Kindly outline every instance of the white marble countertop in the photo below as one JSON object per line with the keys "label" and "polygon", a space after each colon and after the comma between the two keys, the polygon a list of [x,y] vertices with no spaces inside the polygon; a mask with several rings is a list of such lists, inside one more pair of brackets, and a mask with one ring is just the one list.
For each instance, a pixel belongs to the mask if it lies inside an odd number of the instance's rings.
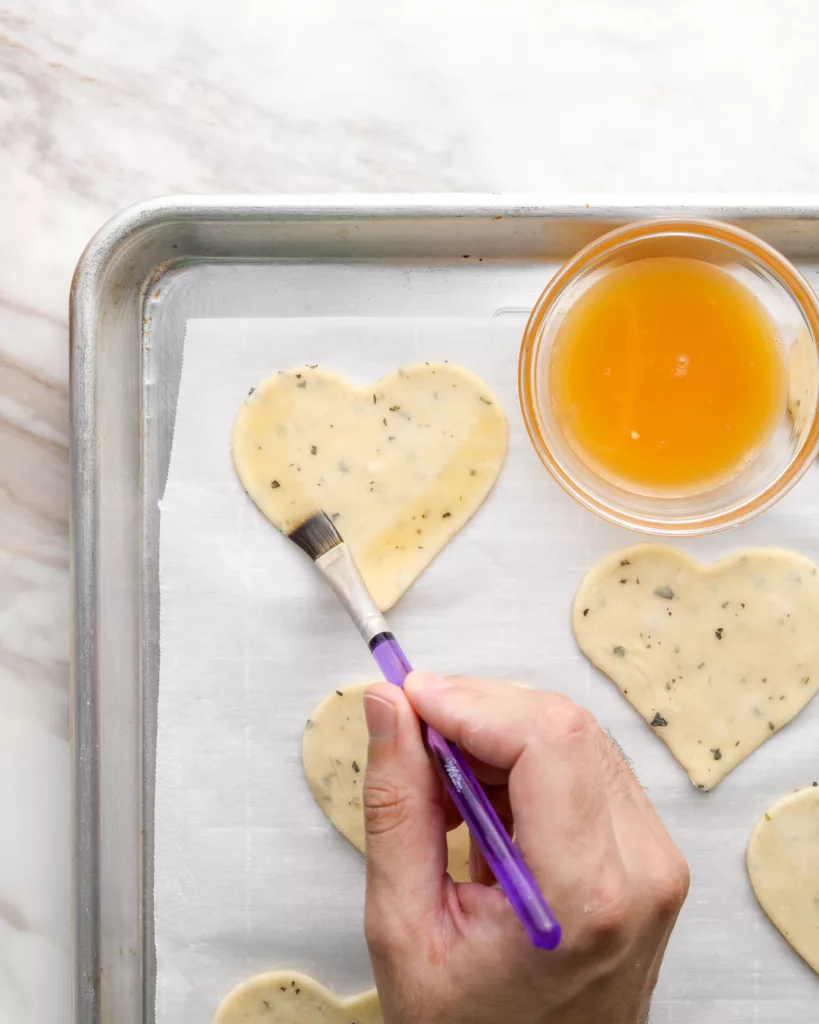
{"label": "white marble countertop", "polygon": [[90,0],[3,0],[0,11],[0,663],[0,1022],[68,1024],[71,1016],[71,803],[68,710],[68,293],[73,266],[90,235],[112,213],[138,199],[166,192],[438,191],[819,193],[819,77],[816,72],[819,5],[813,0],[588,0],[420,1],[399,7],[370,0],[240,0],[228,6],[209,0],[137,0],[130,4]]}

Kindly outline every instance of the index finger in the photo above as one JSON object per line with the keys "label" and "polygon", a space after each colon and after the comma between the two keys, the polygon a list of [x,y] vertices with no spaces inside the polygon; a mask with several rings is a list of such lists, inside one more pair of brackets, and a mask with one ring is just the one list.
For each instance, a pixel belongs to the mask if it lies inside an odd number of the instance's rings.
{"label": "index finger", "polygon": [[527,740],[532,734],[533,719],[542,693],[501,683],[462,677],[443,678],[427,672],[414,671],[405,679],[404,690],[418,715],[466,752],[485,764],[509,772],[520,757]]}
{"label": "index finger", "polygon": [[405,692],[420,716],[446,737],[486,763],[509,770],[509,794],[519,849],[560,919],[570,929],[626,877],[611,819],[605,787],[601,783],[593,716],[560,695],[520,689],[489,681],[445,680],[414,672],[405,683]]}

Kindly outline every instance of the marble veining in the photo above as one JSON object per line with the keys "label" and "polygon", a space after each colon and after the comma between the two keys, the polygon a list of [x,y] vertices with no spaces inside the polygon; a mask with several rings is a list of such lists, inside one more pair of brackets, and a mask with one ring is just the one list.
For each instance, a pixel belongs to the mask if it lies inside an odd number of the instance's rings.
{"label": "marble veining", "polygon": [[819,97],[815,60],[819,7],[811,0],[673,0],[657,5],[641,0],[507,0],[502,6],[455,0],[424,0],[401,6],[363,1],[240,0],[228,8],[212,0],[137,0],[129,4],[90,0],[3,0],[0,11],[0,670],[0,1022],[69,1024],[70,1016],[70,758],[68,742],[68,399],[67,300],[72,270],[87,239],[106,218],[132,201],[166,192],[446,191],[640,192],[819,192],[819,142],[813,128]]}

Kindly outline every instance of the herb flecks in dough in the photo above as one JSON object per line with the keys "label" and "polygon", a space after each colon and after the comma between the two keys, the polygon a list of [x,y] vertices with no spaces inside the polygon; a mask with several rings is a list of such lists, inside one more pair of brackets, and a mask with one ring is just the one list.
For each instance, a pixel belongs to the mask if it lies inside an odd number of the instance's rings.
{"label": "herb flecks in dough", "polygon": [[798,329],[796,341],[788,350],[788,411],[793,420],[796,439],[800,441],[806,436],[812,423],[819,390],[819,368],[817,364],[815,344],[807,327]]}
{"label": "herb flecks in dough", "polygon": [[383,1024],[377,993],[374,989],[350,998],[339,997],[309,976],[289,971],[276,971],[252,977],[236,987],[226,996],[217,1009],[212,1024]]}
{"label": "herb flecks in dough", "polygon": [[[365,847],[361,781],[367,765],[368,735],[363,704],[364,694],[371,683],[355,683],[334,691],[310,713],[311,728],[305,730],[302,736],[302,763],[311,792],[317,804],[340,833],[363,854]],[[464,824],[447,834],[449,855],[448,871],[455,881],[469,881],[469,833]]]}
{"label": "herb flecks in dough", "polygon": [[[375,602],[386,611],[473,515],[492,488],[505,458],[508,428],[500,403],[478,401],[489,394],[485,384],[465,369],[448,365],[420,366],[384,377],[374,388],[358,389],[330,370],[304,367],[280,372],[254,389],[240,407],[233,433],[233,459],[245,490],[265,515],[286,534],[319,509],[341,518],[340,527]],[[413,519],[424,511],[432,521],[423,545],[416,544]]]}
{"label": "herb flecks in dough", "polygon": [[[592,570],[580,586],[573,609],[573,629],[583,652],[611,679],[687,771],[694,785],[701,791],[710,790],[766,740],[783,729],[819,690],[819,583],[813,564],[798,554],[772,549],[753,550],[702,567],[680,552],[662,544],[644,544],[611,555]],[[623,562],[629,563],[628,586],[623,586]],[[667,723],[658,728],[657,714]],[[639,577],[642,587],[630,585]]]}
{"label": "herb flecks in dough", "polygon": [[819,879],[816,874],[819,863],[819,794],[815,782],[782,798],[764,812],[751,835],[747,852],[747,867],[752,887],[764,911],[790,944],[818,974],[819,969]]}

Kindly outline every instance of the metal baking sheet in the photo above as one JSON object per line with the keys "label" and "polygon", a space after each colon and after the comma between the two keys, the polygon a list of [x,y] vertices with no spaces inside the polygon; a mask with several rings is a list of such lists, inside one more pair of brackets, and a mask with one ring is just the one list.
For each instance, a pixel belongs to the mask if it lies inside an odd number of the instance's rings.
{"label": "metal baking sheet", "polygon": [[148,201],[119,214],[92,239],[78,264],[71,296],[72,505],[73,601],[72,704],[75,786],[75,898],[76,956],[75,1021],[84,1024],[150,1024],[153,1020],[153,797],[158,667],[158,503],[167,473],[186,321],[195,317],[391,316],[483,316],[528,311],[556,266],[589,240],[618,225],[651,216],[707,216],[731,221],[772,243],[816,281],[819,268],[819,201],[766,204],[756,200],[567,198],[490,196],[364,196],[360,197],[174,197]]}

